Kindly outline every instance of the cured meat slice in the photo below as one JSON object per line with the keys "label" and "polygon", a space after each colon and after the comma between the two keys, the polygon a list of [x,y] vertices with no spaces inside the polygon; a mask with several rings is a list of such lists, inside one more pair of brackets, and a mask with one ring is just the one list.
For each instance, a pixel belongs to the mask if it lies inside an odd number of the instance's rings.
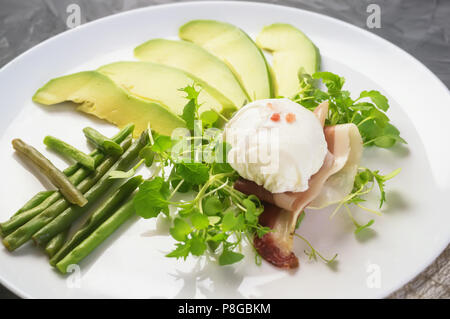
{"label": "cured meat slice", "polygon": [[[297,257],[292,251],[293,239],[296,224],[299,216],[307,206],[322,207],[339,200],[346,196],[352,189],[358,165],[362,152],[362,140],[357,127],[353,123],[333,126],[325,127],[324,132],[328,147],[328,151],[321,169],[310,178],[308,191],[299,192],[272,193],[251,181],[240,179],[233,185],[236,189],[248,195],[253,194],[265,202],[265,209],[260,218],[260,223],[264,226],[270,227],[273,231],[260,238],[255,235],[254,246],[264,259],[276,266],[282,268],[295,268],[299,265]],[[321,103],[314,112],[323,126],[328,112],[328,103]]]}
{"label": "cured meat slice", "polygon": [[328,145],[335,158],[336,172],[327,179],[320,193],[308,206],[316,208],[322,208],[340,201],[349,194],[350,194],[353,188],[355,178],[363,151],[363,142],[357,126],[353,124],[343,124],[324,128],[325,135]]}
{"label": "cured meat slice", "polygon": [[[267,261],[280,268],[284,268],[288,269],[297,268],[299,264],[297,256],[293,253],[289,243],[289,238],[283,238],[285,232],[275,232],[273,233],[269,233],[260,238],[257,236],[254,237],[254,245],[259,254]],[[276,229],[277,225],[280,225],[280,220],[284,218],[289,218],[292,212],[286,211],[276,206],[266,202],[264,204],[264,211],[259,220],[260,224],[266,227],[270,227],[272,229]]]}
{"label": "cured meat slice", "polygon": [[[296,223],[299,216],[307,205],[319,194],[321,189],[327,178],[334,173],[333,169],[334,158],[332,154],[328,152],[322,167],[316,174],[311,177],[308,190],[304,192],[286,194],[290,201],[292,209],[287,210],[280,207],[280,210],[270,209],[263,212],[260,217],[260,222],[271,228],[273,232],[267,233],[261,238],[256,236],[254,240],[255,247],[262,257],[274,265],[281,268],[294,268],[298,267],[298,261],[295,255],[292,251],[293,239]],[[260,194],[262,186],[259,186],[252,182],[256,191],[244,192],[250,194]],[[248,185],[247,181],[241,180],[235,184],[235,188],[243,192],[245,191],[238,185]]]}

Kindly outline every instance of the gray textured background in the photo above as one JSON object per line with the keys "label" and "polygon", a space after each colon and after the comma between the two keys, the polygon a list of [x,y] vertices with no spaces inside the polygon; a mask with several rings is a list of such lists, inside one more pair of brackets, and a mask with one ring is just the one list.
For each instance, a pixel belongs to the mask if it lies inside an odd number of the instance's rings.
{"label": "gray textured background", "polygon": [[[450,0],[268,0],[263,2],[280,4],[317,12],[337,18],[366,29],[367,5],[373,3],[381,6],[381,28],[368,30],[392,42],[412,54],[428,67],[450,88]],[[67,18],[66,7],[72,3],[80,4],[83,23],[116,13],[145,6],[182,1],[160,0],[0,0],[0,67],[7,63],[21,53],[46,39],[67,29],[65,22]],[[407,285],[392,295],[393,298],[450,298],[450,250],[448,246],[438,259],[420,275]],[[0,285],[0,298],[16,298],[16,296]]]}

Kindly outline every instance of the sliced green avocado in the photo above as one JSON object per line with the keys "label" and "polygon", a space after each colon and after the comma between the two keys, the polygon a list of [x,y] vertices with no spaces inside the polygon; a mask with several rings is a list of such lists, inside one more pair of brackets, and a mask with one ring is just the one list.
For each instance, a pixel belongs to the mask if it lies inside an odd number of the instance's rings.
{"label": "sliced green avocado", "polygon": [[269,66],[262,52],[250,37],[241,29],[231,24],[212,20],[193,20],[180,27],[179,32],[179,38],[192,42],[202,47],[218,57],[227,64],[240,80],[251,99],[251,100],[266,99],[274,96]]}
{"label": "sliced green avocado", "polygon": [[149,122],[152,129],[161,134],[170,135],[175,128],[181,127],[185,127],[185,122],[180,118],[165,107],[159,104],[131,95],[114,83],[110,78],[96,71],[86,71],[56,78],[51,80],[36,92],[33,97],[33,101],[46,105],[52,105],[66,101],[70,101],[80,104],[77,109],[106,120],[116,125],[121,128],[130,123],[135,123],[134,135],[137,136],[148,127]]}
{"label": "sliced green avocado", "polygon": [[201,105],[200,109],[200,113],[207,110],[212,109],[225,114],[229,114],[236,110],[232,102],[215,89],[211,87],[206,83],[192,75],[181,70],[164,65],[147,62],[124,62],[113,63],[100,67],[97,71],[111,78],[115,83],[129,91],[133,95],[154,101],[167,106],[171,111],[177,115],[181,115],[187,102],[185,93],[179,90],[194,83],[199,85],[201,89],[198,100]]}
{"label": "sliced green avocado", "polygon": [[199,46],[195,44],[185,41],[179,41],[163,39],[153,39],[135,48],[134,53],[136,57],[141,60],[146,61],[163,64],[180,69],[193,75],[217,90],[229,99],[239,108],[250,100],[247,94],[234,74],[227,65],[215,56]]}
{"label": "sliced green avocado", "polygon": [[257,37],[256,42],[262,49],[272,52],[273,56],[273,67],[277,88],[277,96],[291,97],[296,94],[300,90],[298,73],[302,67],[307,73],[312,74],[318,71],[320,67],[320,54],[318,49],[304,33],[291,25],[287,24],[276,23],[265,27],[263,29]]}

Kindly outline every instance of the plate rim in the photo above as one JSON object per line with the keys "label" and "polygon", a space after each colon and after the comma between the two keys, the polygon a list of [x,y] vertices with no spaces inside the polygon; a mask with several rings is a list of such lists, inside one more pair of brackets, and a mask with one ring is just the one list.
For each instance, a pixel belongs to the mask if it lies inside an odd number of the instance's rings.
{"label": "plate rim", "polygon": [[[31,47],[17,56],[0,68],[0,74],[13,67],[33,51],[39,48],[55,41],[65,41],[63,39],[85,28],[91,28],[109,19],[113,19],[119,16],[132,15],[139,11],[152,10],[157,10],[162,7],[175,7],[198,6],[210,5],[241,6],[275,7],[294,12],[300,12],[332,21],[352,30],[358,32],[395,50],[406,56],[413,61],[434,79],[435,83],[450,94],[450,90],[438,76],[434,73],[423,63],[411,54],[395,44],[384,38],[361,27],[325,14],[291,6],[278,4],[247,1],[237,1],[233,0],[229,1],[210,1],[194,1],[178,2],[163,4],[154,4],[108,15],[85,23],[79,26],[59,33]],[[401,281],[398,285],[394,285],[391,289],[386,289],[382,293],[378,293],[378,298],[385,298],[415,279],[420,274],[428,268],[442,253],[450,243],[450,233],[449,231],[447,242],[440,247],[436,248],[436,252],[431,259],[423,262],[411,276]],[[34,297],[18,288],[0,273],[0,283],[5,287],[18,296],[22,298],[32,299]]]}

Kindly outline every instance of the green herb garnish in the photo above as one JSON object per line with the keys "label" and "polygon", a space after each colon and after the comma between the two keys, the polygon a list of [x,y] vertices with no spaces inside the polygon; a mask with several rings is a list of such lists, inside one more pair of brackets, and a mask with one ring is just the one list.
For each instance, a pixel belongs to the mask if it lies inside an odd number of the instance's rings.
{"label": "green herb garnish", "polygon": [[[326,121],[326,125],[331,125],[353,123],[357,126],[360,132],[365,146],[370,146],[372,145],[384,148],[390,148],[396,143],[407,143],[401,136],[398,129],[390,123],[390,120],[385,113],[389,108],[388,99],[379,92],[374,90],[361,92],[358,98],[352,100],[350,92],[342,89],[345,82],[344,78],[330,72],[319,72],[315,73],[311,76],[300,71],[299,76],[301,91],[292,98],[296,102],[313,111],[317,105],[324,101],[329,101],[329,113]],[[320,80],[328,90],[324,91],[317,87],[317,81]]]}
{"label": "green herb garnish", "polygon": [[[222,141],[222,131],[214,127],[224,117],[214,111],[199,112],[200,105],[197,100],[199,92],[194,84],[180,90],[185,93],[188,100],[181,116],[186,121],[187,131],[177,137],[170,137],[156,134],[150,134],[151,145],[141,151],[141,162],[159,167],[162,176],[157,176],[143,183],[134,199],[134,206],[138,215],[144,218],[155,218],[161,213],[172,219],[170,234],[176,241],[175,248],[165,256],[186,259],[189,255],[200,256],[208,252],[214,256],[220,265],[229,265],[240,261],[244,257],[240,251],[242,242],[246,241],[251,244],[254,235],[261,237],[271,231],[269,227],[262,227],[259,223],[259,215],[264,211],[260,200],[254,196],[246,196],[233,188],[233,183],[239,176],[226,161],[226,155],[230,146]],[[365,146],[371,145],[385,148],[392,147],[396,142],[405,143],[385,113],[389,108],[388,100],[379,91],[363,91],[357,99],[352,99],[349,92],[342,89],[345,81],[342,77],[329,72],[319,72],[310,76],[306,74],[300,74],[301,91],[293,97],[294,101],[311,110],[324,101],[329,101],[329,113],[326,120],[326,125],[353,123],[358,126]],[[385,182],[398,174],[400,170],[382,176],[379,171],[360,168],[356,176],[352,192],[338,203],[334,214],[344,205],[356,228],[355,234],[373,225],[374,219],[363,225],[354,220],[348,207],[350,203],[376,214],[380,213],[362,205],[363,195],[367,194],[377,185],[380,192],[380,209],[385,201]],[[329,259],[324,257],[302,236],[294,234],[307,243],[310,249],[304,252],[313,260],[320,259],[327,263],[333,262],[338,254]],[[193,191],[193,200],[178,201],[174,199],[175,194]],[[326,85],[326,92],[316,88],[317,80],[321,80]],[[302,213],[297,223],[297,228],[306,214]],[[176,207],[176,213],[170,213],[169,206]],[[257,253],[254,260],[259,264],[261,259]]]}
{"label": "green herb garnish", "polygon": [[[325,125],[333,125],[351,123],[355,124],[358,128],[365,146],[374,146],[388,149],[398,143],[406,143],[395,126],[390,123],[390,119],[385,113],[389,108],[388,99],[378,91],[373,90],[361,92],[358,98],[352,99],[349,91],[342,90],[346,79],[330,72],[316,72],[312,76],[300,71],[299,78],[301,90],[291,99],[312,111],[322,102],[329,101],[329,111]],[[385,182],[399,174],[400,168],[386,175],[381,175],[378,170],[373,171],[366,168],[360,168],[356,176],[352,192],[338,203],[336,208],[331,217],[337,213],[342,206],[346,207],[356,228],[355,234],[373,225],[373,219],[364,225],[358,224],[351,214],[348,205],[353,204],[362,209],[378,215],[382,214],[360,204],[365,201],[362,197],[372,191],[376,183],[380,192],[380,201],[379,208],[381,208],[386,199]],[[326,91],[320,89],[317,84],[320,80],[325,86]]]}
{"label": "green herb garnish", "polygon": [[[232,187],[234,180],[238,178],[237,173],[224,161],[229,147],[221,139],[221,132],[216,129],[212,133],[207,131],[220,117],[214,112],[208,110],[199,115],[197,98],[199,92],[193,85],[180,90],[187,94],[188,101],[182,115],[192,136],[187,136],[173,139],[167,136],[153,134],[152,138],[154,141],[150,147],[152,152],[142,151],[143,160],[159,166],[162,173],[165,168],[170,168],[170,175],[161,177],[157,176],[143,183],[134,199],[134,206],[138,215],[144,218],[153,218],[162,213],[173,219],[170,235],[176,240],[175,249],[166,256],[185,259],[190,254],[194,256],[202,256],[207,250],[216,255],[220,265],[228,265],[238,262],[244,257],[240,252],[242,241],[246,240],[251,243],[254,234],[262,236],[271,230],[258,224],[258,217],[264,211],[261,202],[254,196],[246,196]],[[194,191],[194,198],[189,201],[177,201],[172,198],[177,192]],[[169,205],[178,209],[173,215],[169,214]]]}

